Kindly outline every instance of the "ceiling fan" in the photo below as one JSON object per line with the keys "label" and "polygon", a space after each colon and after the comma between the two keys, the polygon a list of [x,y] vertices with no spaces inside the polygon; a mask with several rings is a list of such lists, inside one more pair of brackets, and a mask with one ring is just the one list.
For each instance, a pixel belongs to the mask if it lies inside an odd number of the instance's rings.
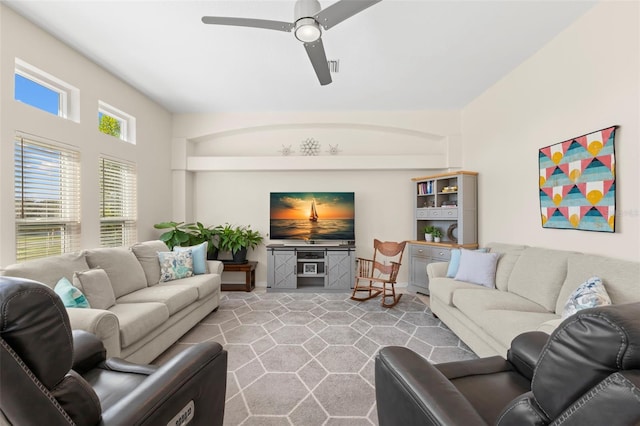
{"label": "ceiling fan", "polygon": [[377,3],[382,0],[341,0],[322,10],[318,0],[297,0],[294,9],[294,23],[269,20],[246,18],[203,16],[202,22],[206,24],[252,27],[288,32],[294,31],[295,37],[303,43],[306,51],[321,85],[326,85],[332,82],[328,64],[321,37],[322,33],[321,27],[327,30],[356,14]]}

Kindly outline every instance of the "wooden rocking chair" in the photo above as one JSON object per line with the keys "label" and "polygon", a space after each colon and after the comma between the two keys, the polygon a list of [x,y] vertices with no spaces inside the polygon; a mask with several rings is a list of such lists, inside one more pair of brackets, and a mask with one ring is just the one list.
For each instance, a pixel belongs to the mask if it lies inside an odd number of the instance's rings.
{"label": "wooden rocking chair", "polygon": [[[394,286],[401,263],[406,241],[400,242],[384,242],[374,239],[374,254],[373,259],[358,258],[359,266],[351,299],[361,301],[365,301],[377,296],[382,293],[381,306],[388,308],[395,306],[401,298],[402,294],[396,294]],[[369,294],[365,297],[357,297],[359,292],[366,292]],[[390,303],[385,302],[387,298],[393,298]]]}

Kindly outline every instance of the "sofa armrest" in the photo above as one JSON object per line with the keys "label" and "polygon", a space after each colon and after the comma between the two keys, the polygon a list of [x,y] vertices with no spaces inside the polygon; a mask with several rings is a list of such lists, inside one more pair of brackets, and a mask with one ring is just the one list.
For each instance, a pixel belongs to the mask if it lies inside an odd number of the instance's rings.
{"label": "sofa armrest", "polygon": [[223,271],[224,267],[224,266],[223,262],[215,260],[207,260],[208,269],[209,273],[213,274],[217,274],[221,275]]}
{"label": "sofa armrest", "polygon": [[182,412],[187,420],[190,416],[195,424],[222,425],[225,402],[227,367],[227,353],[217,342],[202,342],[185,349],[150,375],[133,391],[104,411],[102,417],[103,425],[163,425],[175,422]]}
{"label": "sofa armrest", "polygon": [[475,409],[447,378],[437,369],[421,356],[407,348],[401,347],[384,347],[375,357],[375,386],[379,426],[412,425],[486,425],[486,423]]}
{"label": "sofa armrest", "polygon": [[515,368],[519,372],[530,380],[532,380],[534,370],[540,355],[549,338],[548,334],[538,331],[526,332],[519,335],[512,341],[511,346],[507,353],[507,359]]}
{"label": "sofa armrest", "polygon": [[427,264],[427,274],[429,278],[446,277],[447,272],[448,268],[448,262],[435,262]]}
{"label": "sofa armrest", "polygon": [[106,310],[87,308],[67,308],[71,326],[72,329],[83,330],[93,334],[102,342],[107,352],[106,353],[107,358],[120,356],[121,347],[120,343],[119,322],[117,316],[113,313]]}

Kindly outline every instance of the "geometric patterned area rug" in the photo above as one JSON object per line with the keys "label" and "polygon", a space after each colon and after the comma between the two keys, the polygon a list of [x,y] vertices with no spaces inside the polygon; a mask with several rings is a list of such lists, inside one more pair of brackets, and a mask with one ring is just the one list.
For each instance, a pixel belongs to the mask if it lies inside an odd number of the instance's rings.
{"label": "geometric patterned area rug", "polygon": [[377,425],[374,384],[374,361],[376,353],[384,346],[407,346],[434,363],[478,358],[455,334],[431,314],[430,309],[416,296],[406,293],[394,308],[382,308],[378,297],[365,302],[352,301],[349,293],[267,293],[259,288],[251,293],[224,291],[218,311],[212,313],[157,359],[155,363],[161,363],[189,345],[211,339],[222,344],[228,352],[228,373],[224,425],[350,425]]}

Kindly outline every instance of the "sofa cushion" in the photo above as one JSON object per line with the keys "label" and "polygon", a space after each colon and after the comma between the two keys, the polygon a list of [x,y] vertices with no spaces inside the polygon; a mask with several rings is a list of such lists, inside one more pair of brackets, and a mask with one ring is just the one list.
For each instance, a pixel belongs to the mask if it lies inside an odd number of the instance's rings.
{"label": "sofa cushion", "polygon": [[192,303],[198,299],[198,292],[196,288],[184,286],[170,286],[160,286],[148,287],[128,294],[117,299],[117,304],[128,303],[155,302],[166,304],[170,316]]}
{"label": "sofa cushion", "polygon": [[75,272],[73,277],[73,281],[75,285],[83,290],[92,308],[105,310],[116,304],[115,297],[111,282],[108,276],[104,270],[99,268],[95,268],[87,271]]}
{"label": "sofa cushion", "polygon": [[602,281],[613,304],[617,304],[640,301],[640,262],[629,261],[610,258],[602,256],[574,253],[569,256],[567,276],[559,294],[556,306],[556,313],[561,313],[570,294],[581,284],[591,276],[598,276]]}
{"label": "sofa cushion", "polygon": [[562,286],[567,274],[567,261],[572,252],[532,247],[528,247],[522,252],[511,273],[508,282],[508,291],[526,298],[543,306],[550,312],[555,312],[557,300]]}
{"label": "sofa cushion", "polygon": [[[447,269],[446,277],[450,278],[454,278],[459,268],[461,255],[461,249],[451,249],[451,253]],[[485,253],[489,250],[486,248],[479,248],[475,251]]]}
{"label": "sofa cushion", "polygon": [[131,246],[131,249],[141,265],[144,271],[148,286],[152,286],[158,284],[160,279],[160,265],[158,257],[158,252],[164,252],[169,251],[168,247],[162,240],[151,240],[153,241],[139,242]]}
{"label": "sofa cushion", "polygon": [[564,320],[578,311],[584,309],[607,305],[611,305],[611,300],[600,278],[596,277],[592,277],[583,283],[571,294],[566,302],[561,315]]}
{"label": "sofa cushion", "polygon": [[90,305],[85,296],[79,288],[73,286],[71,282],[66,277],[62,277],[55,286],[54,291],[61,299],[65,307],[70,308],[90,308]]}
{"label": "sofa cushion", "polygon": [[460,265],[455,277],[456,281],[464,281],[490,288],[495,288],[495,278],[497,261],[500,255],[499,253],[486,253],[475,251],[462,249],[460,257]]}
{"label": "sofa cushion", "polygon": [[496,269],[496,288],[502,291],[507,291],[509,277],[517,261],[521,254],[527,247],[523,245],[517,245],[497,243],[491,243],[486,246],[492,252],[501,254]]}
{"label": "sofa cushion", "polygon": [[435,278],[430,278],[429,283],[429,290],[431,298],[437,298],[449,306],[453,306],[453,294],[459,289],[482,290],[491,290],[489,289],[478,285],[442,277],[437,277]]}
{"label": "sofa cushion", "polygon": [[170,286],[177,286],[193,288],[197,291],[197,298],[200,300],[209,296],[220,289],[221,281],[220,275],[216,274],[206,274],[202,275],[199,275],[173,281],[160,283],[157,287]]}
{"label": "sofa cushion", "polygon": [[208,243],[206,241],[200,244],[186,247],[176,246],[172,250],[176,252],[181,251],[191,250],[193,259],[193,274],[198,275],[207,273],[207,257]]}
{"label": "sofa cushion", "polygon": [[193,276],[193,259],[191,249],[179,252],[159,252],[158,254],[160,265],[160,281],[165,282]]}
{"label": "sofa cushion", "polygon": [[25,278],[40,282],[45,284],[51,288],[54,288],[60,278],[64,277],[71,281],[75,271],[83,271],[89,269],[83,253],[78,252],[76,253],[70,253],[32,260],[21,263],[10,265],[2,270],[3,275]]}
{"label": "sofa cushion", "polygon": [[116,298],[143,288],[147,287],[147,280],[143,269],[133,252],[126,248],[118,247],[120,248],[104,248],[94,249],[86,251],[87,264],[92,268],[101,268],[105,270],[111,282],[114,292]]}
{"label": "sofa cushion", "polygon": [[167,306],[161,303],[151,302],[143,303],[126,303],[113,305],[109,310],[117,316],[120,328],[120,340],[122,348],[125,348],[136,342],[169,319],[169,314]]}
{"label": "sofa cushion", "polygon": [[547,312],[545,308],[525,298],[512,293],[494,290],[479,292],[467,289],[459,289],[454,292],[453,297],[453,305],[468,317],[473,318],[483,312],[491,310],[503,310],[525,312],[537,312],[542,313]]}

